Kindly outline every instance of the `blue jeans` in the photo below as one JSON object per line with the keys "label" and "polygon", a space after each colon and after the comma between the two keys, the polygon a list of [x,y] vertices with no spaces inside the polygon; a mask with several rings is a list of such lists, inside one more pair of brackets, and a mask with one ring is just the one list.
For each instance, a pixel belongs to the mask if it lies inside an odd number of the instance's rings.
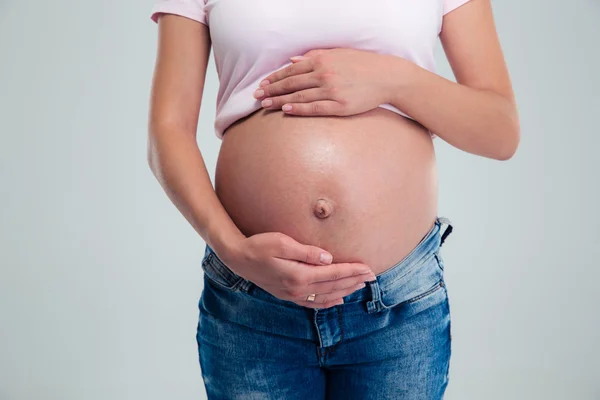
{"label": "blue jeans", "polygon": [[344,304],[320,309],[304,307],[290,301],[279,299],[230,270],[207,244],[202,264],[204,275],[204,287],[200,297],[197,339],[201,371],[208,399],[270,399],[285,400],[356,399],[433,400],[442,399],[447,386],[451,351],[450,312],[447,290],[443,277],[444,263],[439,249],[453,228],[446,218],[438,217],[431,229],[416,247],[402,260],[367,283],[365,287],[344,297]]}

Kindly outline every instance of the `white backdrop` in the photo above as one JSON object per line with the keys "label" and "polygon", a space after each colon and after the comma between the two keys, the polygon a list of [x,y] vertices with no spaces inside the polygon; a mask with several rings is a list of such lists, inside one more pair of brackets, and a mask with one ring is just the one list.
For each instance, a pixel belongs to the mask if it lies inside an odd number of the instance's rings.
{"label": "white backdrop", "polygon": [[[152,175],[146,163],[146,124],[149,90],[155,54],[157,27],[149,20],[151,1],[88,1],[60,0],[52,2],[1,0],[0,11],[0,400],[59,400],[205,399],[196,350],[197,303],[202,287],[201,259],[205,244],[172,205]],[[446,276],[451,305],[454,340],[448,400],[600,399],[600,315],[597,304],[600,274],[597,261],[599,184],[597,161],[600,100],[600,3],[593,0],[560,1],[493,1],[495,17],[519,105],[522,128],[522,143],[515,157],[505,163],[470,155],[436,140],[440,172],[440,214],[451,219],[456,229],[445,244]],[[211,57],[199,126],[199,144],[214,183],[214,168],[220,143],[212,131],[218,80]],[[438,43],[439,74],[452,79],[451,70]]]}

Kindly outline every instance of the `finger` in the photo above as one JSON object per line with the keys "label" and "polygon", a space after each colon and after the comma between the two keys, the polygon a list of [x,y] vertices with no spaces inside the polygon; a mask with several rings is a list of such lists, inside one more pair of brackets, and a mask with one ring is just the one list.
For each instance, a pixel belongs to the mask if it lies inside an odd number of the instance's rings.
{"label": "finger", "polygon": [[313,49],[302,55],[305,57],[313,57],[318,55],[323,54],[327,52],[333,51],[335,49]]}
{"label": "finger", "polygon": [[360,283],[362,284],[352,286],[352,287],[337,291],[329,293],[322,294],[318,294],[312,302],[306,300],[307,295],[303,296],[303,297],[296,300],[295,302],[302,305],[309,304],[316,304],[316,308],[324,308],[324,305],[337,304],[341,304],[340,301],[341,299],[343,303],[343,297],[350,295],[352,293],[365,287],[365,283]]}
{"label": "finger", "polygon": [[254,95],[258,99],[262,99],[296,92],[301,90],[319,87],[321,83],[315,74],[305,73],[307,74],[296,75],[285,78],[282,80],[265,86],[258,89],[258,90],[262,90],[262,96],[260,93]]}
{"label": "finger", "polygon": [[318,294],[329,293],[350,288],[365,282],[370,281],[374,281],[376,278],[375,274],[372,272],[366,274],[362,274],[331,281],[316,282],[307,285],[306,289],[311,293]]}
{"label": "finger", "polygon": [[344,278],[365,274],[372,273],[371,269],[367,265],[360,263],[338,263],[321,267],[308,269],[306,281],[313,283],[327,281],[335,281]]}
{"label": "finger", "polygon": [[322,303],[310,302],[303,300],[299,301],[295,301],[293,302],[301,306],[309,308],[328,308],[336,305],[340,305],[344,303],[342,299],[337,299],[339,300],[329,302],[327,303]]}
{"label": "finger", "polygon": [[326,99],[326,93],[320,88],[310,88],[312,89],[301,90],[290,94],[279,96],[274,97],[266,98],[260,104],[266,109],[280,109],[284,104],[291,103],[300,103],[311,102],[319,100]]}
{"label": "finger", "polygon": [[340,103],[332,100],[321,100],[309,103],[303,103],[283,104],[282,109],[285,113],[290,114],[304,116],[323,116],[328,115],[339,116],[343,116],[342,107]]}
{"label": "finger", "polygon": [[[342,290],[338,290],[333,292],[321,294],[317,294],[313,302],[314,303],[325,304],[337,301],[344,297],[349,295],[357,290],[364,288],[366,285],[364,282]],[[298,301],[306,301],[307,296],[305,296]]]}
{"label": "finger", "polygon": [[313,71],[314,67],[313,66],[312,60],[307,58],[291,64],[279,70],[272,73],[263,79],[263,80],[259,86],[266,86],[262,84],[264,81],[268,81],[272,84],[281,80],[288,77],[295,75],[304,74]]}
{"label": "finger", "polygon": [[290,60],[293,62],[291,63],[296,63],[298,62],[306,59],[306,57],[302,56],[292,56],[294,57],[290,57]]}
{"label": "finger", "polygon": [[288,236],[282,236],[278,248],[273,257],[288,260],[299,261],[307,264],[320,265],[327,265],[331,264],[333,258],[331,254],[324,249],[314,246],[302,244]]}

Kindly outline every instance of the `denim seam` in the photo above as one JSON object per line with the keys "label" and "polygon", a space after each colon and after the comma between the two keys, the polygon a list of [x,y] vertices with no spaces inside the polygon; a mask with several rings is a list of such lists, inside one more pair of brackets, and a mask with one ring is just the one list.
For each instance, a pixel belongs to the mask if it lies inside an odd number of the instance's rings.
{"label": "denim seam", "polygon": [[[254,301],[259,301],[271,305],[276,306],[280,306],[288,308],[293,310],[312,309],[309,307],[304,307],[299,305],[295,306],[283,303],[275,302],[259,298],[252,295],[251,292],[254,287],[260,288],[256,284],[251,281],[246,281],[250,283],[247,291],[240,291],[238,292],[250,297]],[[273,296],[278,299],[283,301],[283,299],[280,299],[275,296],[271,294]],[[259,288],[263,291],[265,289]]]}
{"label": "denim seam", "polygon": [[234,279],[236,284],[237,284],[241,277],[234,272],[223,262],[213,252],[211,259],[212,264],[221,276],[223,278],[227,281],[229,277]]}
{"label": "denim seam", "polygon": [[[318,340],[318,348],[321,349],[322,338],[321,335],[318,322],[317,320],[318,318],[318,310],[314,310],[313,313],[313,321]],[[327,352],[327,349],[326,348],[323,354],[324,356]]]}
{"label": "denim seam", "polygon": [[[245,280],[240,276],[232,272],[224,271],[224,268],[228,268],[217,258],[212,251],[204,260],[202,263],[205,275],[213,282],[226,290],[233,292],[238,291],[243,284]],[[224,281],[228,283],[228,286],[214,279],[208,274],[206,272],[207,266],[210,266],[212,271],[220,278]]]}
{"label": "denim seam", "polygon": [[[224,321],[231,324],[255,330],[256,328],[252,326],[239,323],[235,321],[229,319],[225,319],[211,312],[204,308],[202,310],[202,315],[208,315],[214,319],[220,321]],[[271,332],[259,331],[259,332],[270,335],[275,336],[282,336],[288,338],[306,340],[311,340],[302,337],[300,338],[294,337],[292,336],[282,335],[275,332]]]}
{"label": "denim seam", "polygon": [[[448,290],[445,284],[442,279],[442,281],[447,299],[446,304],[446,311],[449,316],[450,316],[450,303],[448,294]],[[451,317],[449,320],[449,337],[450,341],[452,339],[451,322]]]}
{"label": "denim seam", "polygon": [[452,323],[452,319],[450,315],[450,307],[448,293],[447,288],[444,283],[444,289],[446,293],[446,312],[449,317],[448,323],[448,327],[449,337],[448,336],[449,344],[449,356],[448,363],[446,369],[446,385],[449,381],[450,365],[451,360],[452,346],[452,329],[451,325]]}
{"label": "denim seam", "polygon": [[[412,256],[419,248],[422,244],[428,241],[431,237],[431,236],[435,234],[436,226],[438,230],[438,234],[441,229],[441,225],[439,224],[437,218],[434,224],[434,225],[428,232],[410,252],[404,257],[390,268],[390,270],[397,266],[401,264]],[[378,276],[384,275],[386,271],[385,271],[379,275]]]}
{"label": "denim seam", "polygon": [[[253,300],[259,301],[270,305],[286,307],[292,310],[314,310],[314,308],[297,305],[297,304],[290,301],[292,303],[296,305],[292,305],[283,303],[275,302],[267,300],[253,296],[251,293],[254,287],[259,287],[255,283],[251,281],[246,281],[250,283],[249,284],[248,291],[240,291],[238,292],[250,297]],[[354,301],[356,302],[344,303],[345,304],[356,304],[360,301]],[[283,299],[280,299],[275,296],[271,294],[273,296],[278,299],[283,301]],[[265,289],[259,288],[263,291]]]}
{"label": "denim seam", "polygon": [[442,280],[439,280],[433,287],[429,289],[425,292],[412,298],[405,301],[405,302],[409,304],[415,302],[424,298],[434,293],[443,287],[444,285]]}
{"label": "denim seam", "polygon": [[210,275],[205,272],[204,274],[206,278],[209,282],[210,283],[223,290],[225,290],[229,292],[234,292],[238,291],[236,286],[237,284],[233,286],[227,286],[211,277]]}
{"label": "denim seam", "polygon": [[437,250],[434,255],[436,259],[436,261],[438,268],[442,271],[444,271],[443,263],[440,259],[440,255],[439,253],[440,249]]}
{"label": "denim seam", "polygon": [[209,281],[214,284],[218,287],[230,292],[238,292],[241,281],[241,280],[236,281],[233,285],[226,285],[219,281],[215,279],[205,272],[204,273],[204,274]]}
{"label": "denim seam", "polygon": [[422,264],[426,263],[427,262],[435,255],[435,251],[431,251],[424,254],[421,258],[414,261],[412,267],[409,269],[403,274],[386,283],[385,287],[380,286],[382,291],[384,291],[395,282],[398,280],[403,278],[410,273],[416,268]]}
{"label": "denim seam", "polygon": [[[337,317],[340,328],[341,333],[340,334],[340,340],[330,346],[324,347],[319,346],[320,353],[325,357],[327,355],[337,348],[342,341],[344,336],[343,330],[341,322],[341,314],[338,309],[338,317]],[[315,328],[317,332],[318,340],[319,345],[322,343],[322,338],[317,320],[318,316],[318,312],[315,312],[313,317]]]}
{"label": "denim seam", "polygon": [[442,278],[436,284],[424,292],[416,296],[393,305],[387,305],[380,299],[379,301],[383,308],[388,309],[395,307],[400,307],[406,304],[410,304],[420,300],[437,292],[441,288],[445,286]]}
{"label": "denim seam", "polygon": [[341,307],[338,307],[337,310],[338,318],[338,322],[340,330],[340,338],[338,342],[336,342],[332,347],[331,345],[331,350],[332,350],[337,347],[337,345],[341,343],[344,339],[344,333],[342,319],[342,314]]}

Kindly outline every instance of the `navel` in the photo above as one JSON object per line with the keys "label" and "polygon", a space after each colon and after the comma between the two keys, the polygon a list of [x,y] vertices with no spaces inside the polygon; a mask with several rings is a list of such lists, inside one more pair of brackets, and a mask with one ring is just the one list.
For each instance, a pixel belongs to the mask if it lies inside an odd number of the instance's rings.
{"label": "navel", "polygon": [[332,214],[333,210],[333,204],[325,199],[318,199],[315,204],[313,208],[313,213],[317,218],[324,219],[328,217]]}

